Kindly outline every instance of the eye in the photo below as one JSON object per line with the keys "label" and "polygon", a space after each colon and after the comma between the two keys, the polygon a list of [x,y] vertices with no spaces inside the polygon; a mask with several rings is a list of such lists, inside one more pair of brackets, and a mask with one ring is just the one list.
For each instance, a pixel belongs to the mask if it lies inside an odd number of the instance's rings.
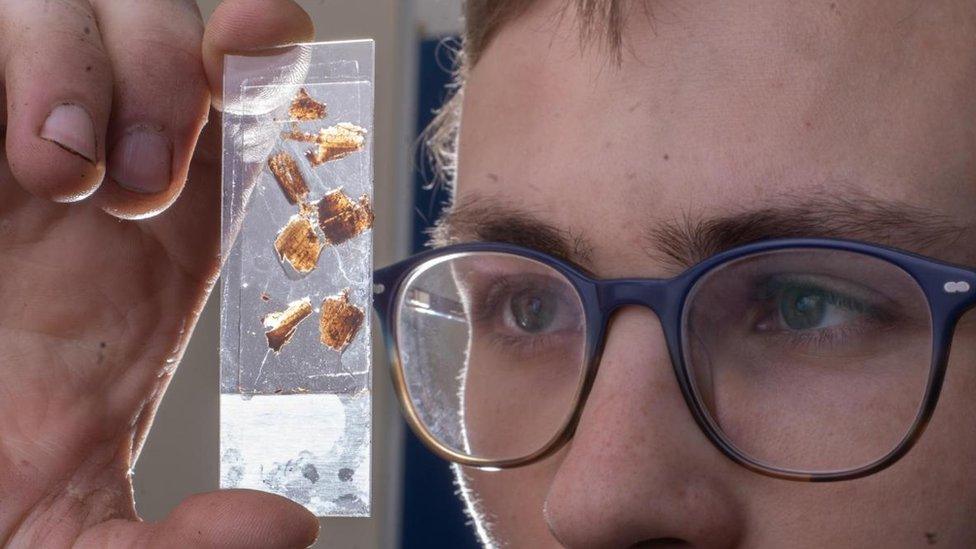
{"label": "eye", "polygon": [[782,319],[787,327],[794,330],[806,330],[816,328],[822,328],[827,315],[829,305],[827,296],[821,291],[812,289],[796,288],[785,291],[781,297],[778,308]]}
{"label": "eye", "polygon": [[504,338],[509,343],[517,341],[538,343],[547,338],[551,342],[552,336],[576,336],[582,326],[583,314],[574,290],[568,284],[552,277],[527,274],[517,276],[499,276],[478,280],[476,284],[468,285],[467,304],[470,316],[477,328],[477,335]]}
{"label": "eye", "polygon": [[805,332],[824,331],[875,322],[882,319],[883,311],[860,298],[855,297],[856,289],[852,288],[848,291],[832,288],[826,281],[819,283],[809,280],[792,280],[788,277],[768,279],[759,292],[759,301],[763,310],[756,324],[757,332]]}
{"label": "eye", "polygon": [[537,333],[549,331],[558,313],[559,301],[551,292],[533,289],[521,290],[512,296],[509,308],[512,319],[517,327],[529,333]]}

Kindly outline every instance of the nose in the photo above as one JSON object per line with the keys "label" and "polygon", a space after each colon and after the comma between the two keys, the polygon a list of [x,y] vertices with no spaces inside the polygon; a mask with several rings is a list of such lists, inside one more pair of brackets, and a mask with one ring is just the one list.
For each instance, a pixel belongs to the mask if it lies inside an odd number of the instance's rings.
{"label": "nose", "polygon": [[613,316],[596,379],[569,448],[552,481],[546,500],[546,520],[553,535],[568,548],[685,547],[734,547],[743,534],[742,508],[731,488],[737,467],[722,456],[700,432],[680,393],[657,316],[644,307],[627,306]]}

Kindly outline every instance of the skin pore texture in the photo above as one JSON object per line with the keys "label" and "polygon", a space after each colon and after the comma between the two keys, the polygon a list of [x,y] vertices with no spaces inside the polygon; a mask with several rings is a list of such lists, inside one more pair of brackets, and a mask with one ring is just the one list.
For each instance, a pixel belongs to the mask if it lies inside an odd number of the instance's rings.
{"label": "skin pore texture", "polygon": [[[597,44],[580,44],[575,13],[561,2],[541,1],[501,28],[468,75],[464,90],[455,206],[439,234],[447,241],[507,240],[571,258],[600,277],[669,277],[706,255],[742,241],[781,236],[849,237],[892,245],[953,262],[976,265],[971,229],[976,193],[976,3],[959,1],[783,2],[754,0],[723,2],[634,2],[625,17],[623,60],[618,64]],[[628,307],[615,313],[598,374],[573,440],[553,457],[532,466],[497,473],[458,468],[460,482],[485,542],[514,547],[903,547],[976,545],[976,422],[976,342],[972,313],[957,327],[946,381],[934,417],[916,447],[892,467],[871,477],[841,483],[809,484],[772,479],[750,472],[722,456],[700,432],[680,394],[657,318],[650,310]]]}

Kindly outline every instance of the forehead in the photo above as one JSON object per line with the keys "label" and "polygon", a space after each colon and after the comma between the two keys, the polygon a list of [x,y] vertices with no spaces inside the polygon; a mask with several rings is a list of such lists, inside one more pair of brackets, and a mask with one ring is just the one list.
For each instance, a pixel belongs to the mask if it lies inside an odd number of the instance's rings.
{"label": "forehead", "polygon": [[573,12],[558,2],[540,1],[522,17],[503,27],[470,73],[465,89],[459,152],[458,198],[490,195],[539,213],[555,224],[588,234],[594,242],[594,259],[625,258],[636,242],[634,226],[688,215],[708,215],[757,209],[780,195],[818,196],[851,193],[915,203],[969,220],[974,204],[976,161],[976,45],[972,9],[957,2],[889,2],[881,9],[871,3],[798,3],[766,2],[646,3],[650,10],[635,8],[625,16],[623,60],[617,65],[599,46],[581,47]]}

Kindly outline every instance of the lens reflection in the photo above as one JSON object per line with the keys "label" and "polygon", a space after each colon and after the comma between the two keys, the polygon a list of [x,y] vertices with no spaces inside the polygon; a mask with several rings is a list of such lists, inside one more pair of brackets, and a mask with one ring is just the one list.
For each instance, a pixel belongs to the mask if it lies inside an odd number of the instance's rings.
{"label": "lens reflection", "polygon": [[426,263],[413,272],[401,290],[396,319],[396,341],[411,406],[428,432],[441,444],[455,452],[472,457],[499,461],[526,457],[544,448],[562,429],[571,416],[582,383],[585,355],[584,314],[577,292],[564,276],[545,264],[514,254],[480,252],[454,254]]}
{"label": "lens reflection", "polygon": [[853,252],[823,249],[796,249],[761,253],[725,264],[704,275],[689,293],[683,317],[683,353],[696,396],[720,434],[741,452],[762,465],[798,472],[839,472],[866,466],[886,456],[907,436],[921,408],[930,371],[932,350],[931,319],[925,294],[910,275],[886,261]]}

